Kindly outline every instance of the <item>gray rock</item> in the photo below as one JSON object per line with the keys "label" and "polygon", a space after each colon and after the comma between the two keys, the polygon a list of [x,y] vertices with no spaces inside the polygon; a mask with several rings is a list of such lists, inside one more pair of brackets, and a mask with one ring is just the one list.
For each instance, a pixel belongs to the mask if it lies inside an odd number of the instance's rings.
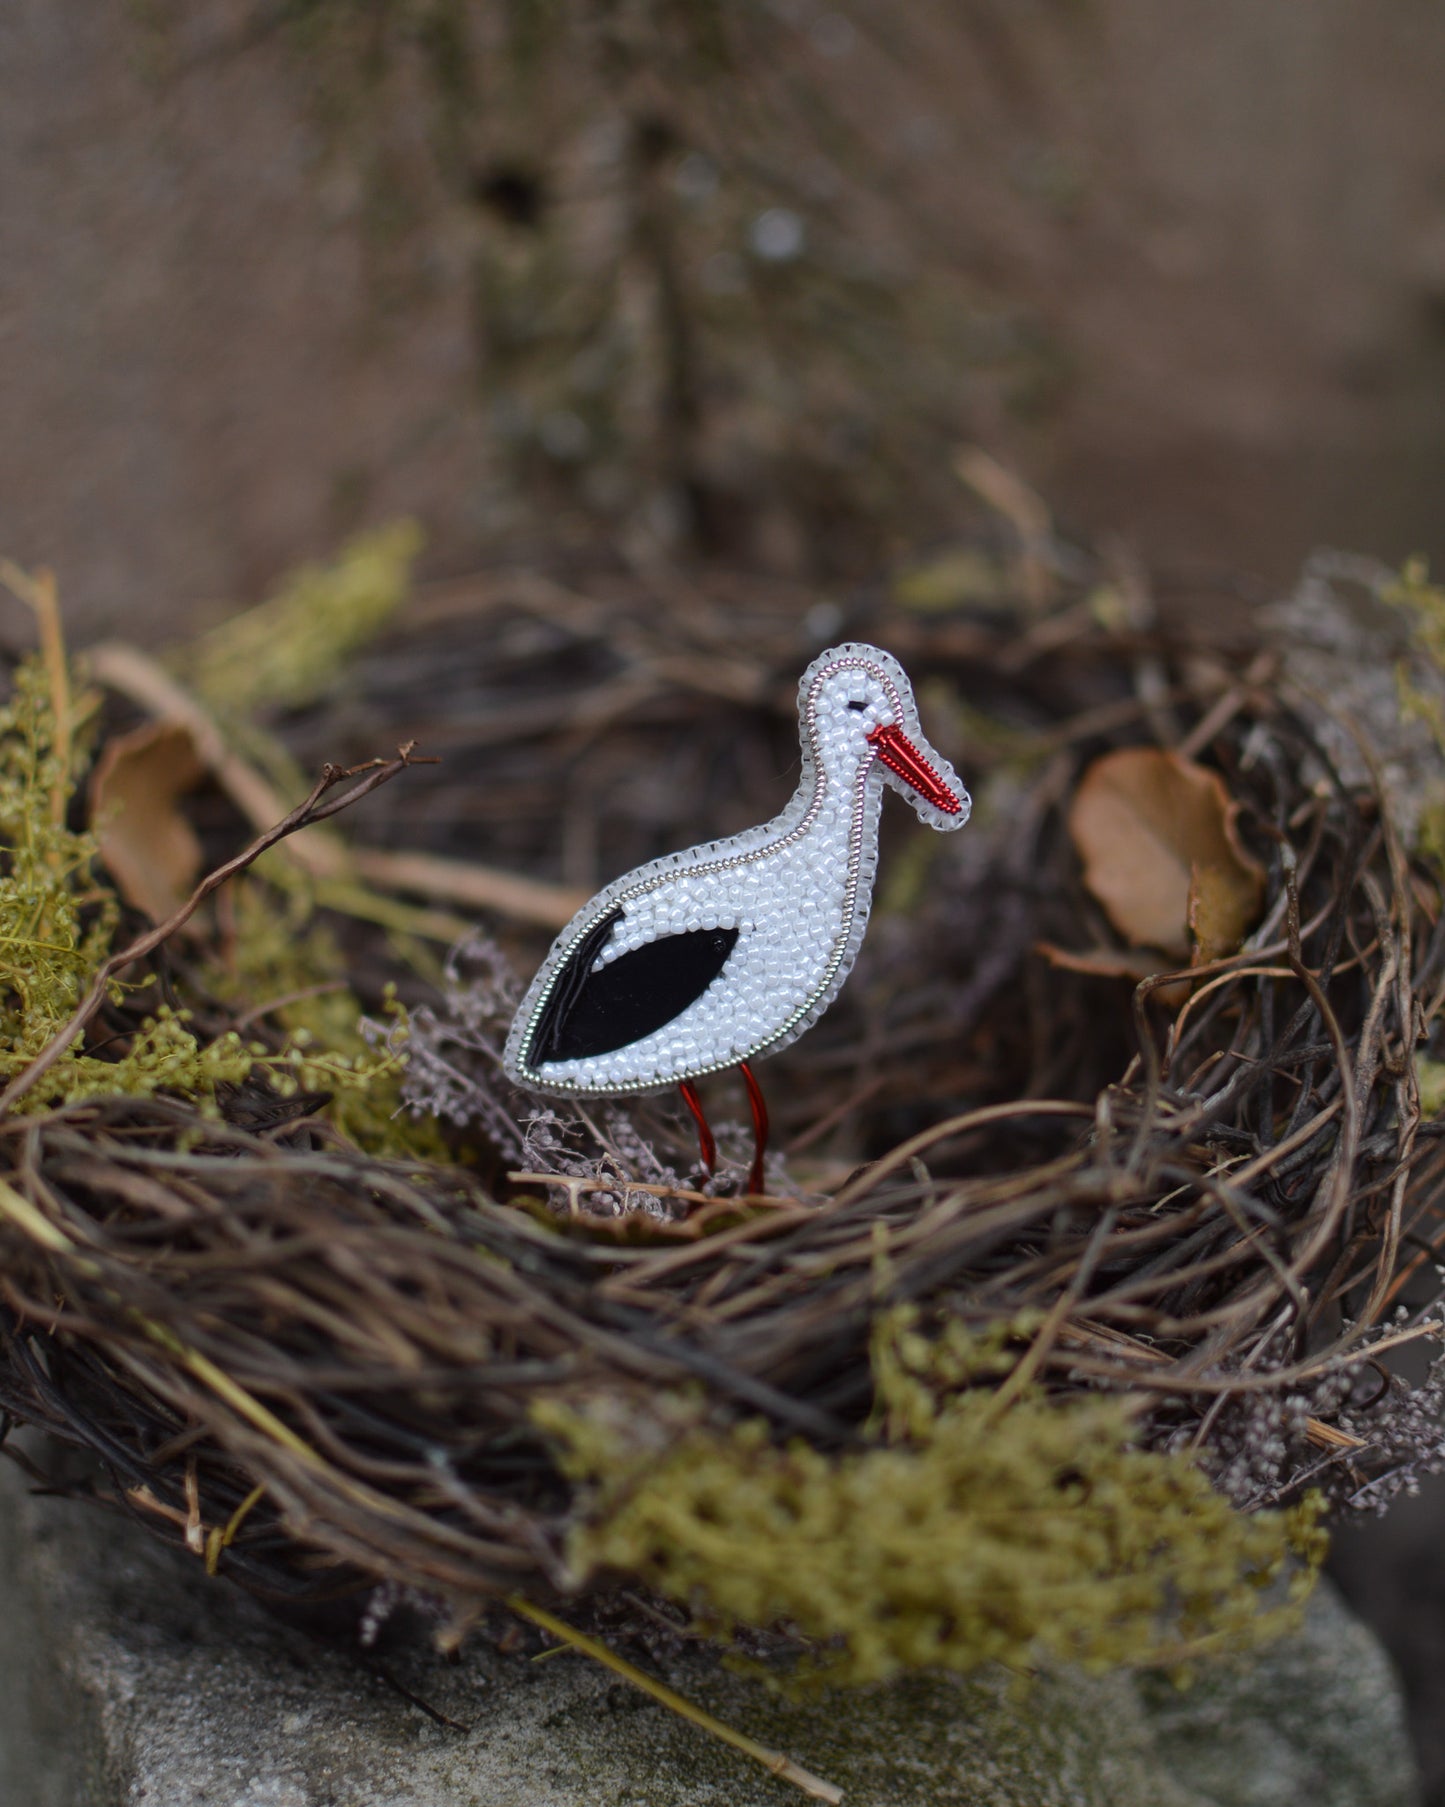
{"label": "gray rock", "polygon": [[1252,1659],[1203,1668],[1190,1687],[1181,1691],[1159,1676],[1142,1676],[1137,1687],[1163,1763],[1218,1807],[1406,1807],[1420,1795],[1404,1726],[1404,1704],[1395,1672],[1374,1634],[1350,1612],[1332,1586],[1322,1585],[1312,1601],[1304,1631]]}
{"label": "gray rock", "polygon": [[[567,1653],[533,1664],[480,1645],[455,1666],[424,1653],[389,1658],[395,1679],[471,1731],[442,1727],[364,1663],[280,1624],[196,1564],[151,1544],[132,1526],[68,1502],[28,1497],[16,1473],[0,1475],[0,1799],[8,1807],[757,1807],[804,1798],[586,1660]],[[1417,1798],[1397,1689],[1379,1645],[1330,1595],[1323,1595],[1302,1635],[1256,1660],[1213,1671],[1187,1693],[1154,1679],[1049,1677],[1022,1695],[1005,1678],[916,1677],[890,1687],[788,1705],[697,1654],[668,1664],[667,1680],[717,1714],[838,1784],[858,1807],[1368,1807],[1406,1807]]]}

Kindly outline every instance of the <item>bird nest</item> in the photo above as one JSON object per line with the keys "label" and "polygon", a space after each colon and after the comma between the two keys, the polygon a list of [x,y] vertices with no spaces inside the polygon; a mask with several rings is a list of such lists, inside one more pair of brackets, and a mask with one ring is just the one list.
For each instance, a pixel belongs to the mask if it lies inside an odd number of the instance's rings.
{"label": "bird nest", "polygon": [[[295,997],[225,991],[240,907],[214,877],[159,931],[92,930],[107,893],[80,853],[50,861],[73,898],[70,1007],[12,1062],[0,1120],[0,1398],[7,1413],[95,1456],[89,1491],[258,1593],[277,1598],[423,1602],[452,1641],[503,1604],[552,1625],[551,1609],[708,1632],[756,1652],[781,1639],[842,1680],[997,1658],[1166,1659],[1272,1623],[1268,1582],[1291,1554],[1317,1561],[1319,1509],[1380,1503],[1441,1455],[1432,1380],[1401,1380],[1391,1358],[1436,1326],[1441,1166],[1429,1055],[1445,974],[1440,878],[1381,769],[1435,748],[1385,746],[1301,681],[1290,645],[1251,632],[1223,650],[1158,630],[1090,568],[1033,618],[862,601],[841,625],[768,591],[684,593],[666,616],[634,578],[603,573],[586,602],[564,579],[504,574],[422,598],[336,694],[271,722],[295,755],[349,755],[348,735],[418,740],[447,763],[332,770],[269,844],[349,801],[375,852],[406,837],[446,856],[488,810],[491,846],[558,887],[533,914],[570,910],[560,887],[762,816],[787,788],[788,694],[810,650],[840,627],[895,648],[916,678],[930,731],[975,789],[976,822],[947,842],[889,822],[879,908],[857,974],[830,1017],[768,1074],[781,1141],[763,1196],[743,1196],[740,1157],[706,1179],[673,1104],[652,1099],[590,1115],[510,1088],[496,1056],[541,930],[494,921],[437,968],[349,913],[331,916],[346,983],[377,1006],[392,981],[407,1008],[344,1058],[284,1024]],[[70,835],[54,792],[76,755],[45,740],[55,667],[4,725],[39,752],[4,800],[12,832],[28,807]],[[293,879],[255,876],[253,845],[226,868],[264,918],[298,909]],[[207,836],[232,833],[223,781],[194,806]],[[334,1107],[370,1086],[384,1106],[364,1129]],[[1164,912],[1152,949],[1119,890]],[[1116,782],[1126,748],[1165,803]],[[1088,797],[1127,819],[1090,839]],[[575,815],[577,794],[605,827],[605,856]],[[1214,826],[1171,833],[1199,802]],[[112,696],[102,733],[131,731]]]}

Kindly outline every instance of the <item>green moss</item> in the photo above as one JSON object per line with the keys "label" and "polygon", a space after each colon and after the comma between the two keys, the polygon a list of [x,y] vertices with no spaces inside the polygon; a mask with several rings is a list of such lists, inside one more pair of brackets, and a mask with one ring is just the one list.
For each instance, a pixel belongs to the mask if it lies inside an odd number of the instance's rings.
{"label": "green moss", "polygon": [[[12,697],[0,713],[0,1076],[8,1080],[23,1070],[64,1027],[111,950],[119,914],[116,898],[95,874],[95,838],[68,828],[67,818],[85,756],[57,726],[56,674],[34,659],[17,669]],[[25,1110],[117,1091],[141,1096],[178,1089],[202,1101],[213,1099],[217,1085],[247,1077],[253,1060],[238,1037],[228,1034],[203,1045],[190,1028],[185,1013],[163,1008],[140,1025],[120,1059],[102,1058],[76,1045],[19,1104]]]}
{"label": "green moss", "polygon": [[1445,707],[1413,679],[1407,665],[1402,661],[1396,667],[1396,686],[1402,722],[1421,720],[1429,729],[1438,747],[1445,751]]}
{"label": "green moss", "polygon": [[[1429,582],[1427,562],[1422,558],[1407,560],[1396,583],[1383,591],[1383,600],[1403,613],[1409,621],[1415,650],[1438,672],[1445,672],[1445,587]],[[1421,720],[1428,726],[1438,746],[1445,752],[1445,707],[1413,677],[1407,662],[1401,661],[1396,668],[1396,682],[1402,720]]]}
{"label": "green moss", "polygon": [[[724,1639],[736,1625],[790,1624],[819,1647],[816,1667],[828,1680],[856,1684],[933,1666],[965,1670],[992,1660],[1022,1668],[1057,1659],[1090,1667],[1182,1661],[1215,1646],[1253,1644],[1285,1627],[1324,1555],[1316,1504],[1247,1518],[1235,1511],[1188,1458],[1133,1447],[1128,1402],[1088,1396],[1059,1401],[1027,1389],[1009,1402],[978,1380],[1013,1363],[1014,1325],[981,1342],[953,1326],[934,1339],[920,1335],[910,1313],[881,1318],[873,1356],[878,1404],[863,1447],[830,1454],[799,1442],[779,1447],[759,1421],[720,1426],[697,1399],[669,1395],[644,1421],[613,1399],[578,1410],[549,1405],[538,1416],[562,1446],[565,1468],[590,1489],[570,1553],[582,1572],[623,1571],[684,1604]],[[1294,1556],[1302,1558],[1285,1604],[1265,1592]]]}
{"label": "green moss", "polygon": [[64,820],[74,791],[73,763],[59,744],[49,679],[40,661],[32,659],[18,668],[12,698],[0,712],[0,979],[0,1070],[8,1076],[28,1063],[73,1012],[93,972],[108,953],[118,914],[114,898],[95,886],[91,872],[96,849],[92,836],[71,831]]}
{"label": "green moss", "polygon": [[1414,1063],[1421,1112],[1428,1118],[1438,1117],[1445,1109],[1445,1061],[1436,1060],[1424,1054],[1416,1053]]}
{"label": "green moss", "polygon": [[[374,1153],[443,1155],[436,1130],[401,1113],[399,1087],[405,1016],[392,1001],[390,1033],[369,1040],[335,940],[318,923],[305,885],[267,884],[252,874],[231,886],[231,932],[206,975],[212,991],[244,1013],[272,1004],[282,1044],[248,1041],[233,1031],[203,1037],[185,1009],[161,1008],[118,1042],[112,1029],[102,1030],[103,1055],[77,1042],[20,1101],[28,1111],[105,1094],[144,1096],[164,1092],[213,1109],[218,1088],[261,1076],[283,1097],[304,1090],[330,1092],[329,1116],[358,1145]],[[57,622],[48,658],[26,661],[16,672],[12,697],[0,712],[0,1081],[20,1073],[61,1032],[114,946],[120,906],[97,864],[96,837],[67,826],[77,789],[88,764],[88,748],[72,729],[78,710],[71,699]],[[400,601],[415,533],[405,525],[356,544],[329,570],[305,572],[260,609],[200,644],[194,668],[220,685],[223,673],[256,642],[250,697],[294,701],[306,694]],[[142,971],[113,986],[114,1000],[144,993],[150,977]],[[230,701],[238,695],[234,676],[225,683]],[[270,642],[260,663],[258,632]]]}
{"label": "green moss", "polygon": [[250,876],[232,883],[232,935],[209,976],[219,997],[241,1009],[262,1010],[286,1033],[283,1049],[256,1061],[283,1095],[300,1089],[329,1091],[332,1097],[325,1114],[355,1144],[370,1154],[445,1159],[447,1150],[432,1120],[415,1120],[402,1107],[400,1084],[406,1026],[405,1009],[389,993],[383,1010],[392,1031],[383,1042],[366,1034],[363,1008],[347,982],[344,954],[327,926],[315,920],[303,893],[284,894]]}
{"label": "green moss", "polygon": [[1430,582],[1428,563],[1422,556],[1405,561],[1398,580],[1383,591],[1383,600],[1409,617],[1413,632],[1420,646],[1437,666],[1445,668],[1445,586]]}
{"label": "green moss", "polygon": [[329,563],[307,565],[289,576],[272,598],[233,617],[175,655],[175,663],[190,686],[213,708],[231,718],[269,707],[295,708],[314,700],[331,687],[340,668],[381,631],[407,597],[412,563],[421,545],[422,533],[413,521],[399,521],[355,538]]}
{"label": "green moss", "polygon": [[890,599],[899,607],[918,614],[935,615],[971,608],[1010,617],[1018,611],[1017,583],[1004,561],[972,548],[955,548],[898,572],[890,586]]}
{"label": "green moss", "polygon": [[[1427,562],[1422,558],[1407,560],[1396,583],[1382,591],[1383,600],[1406,616],[1411,629],[1412,655],[1396,662],[1395,681],[1401,723],[1416,721],[1425,724],[1438,750],[1445,754],[1445,708],[1440,699],[1438,679],[1445,674],[1445,586],[1429,582]],[[1437,783],[1429,785],[1412,838],[1414,852],[1438,871],[1445,871],[1445,800]]]}

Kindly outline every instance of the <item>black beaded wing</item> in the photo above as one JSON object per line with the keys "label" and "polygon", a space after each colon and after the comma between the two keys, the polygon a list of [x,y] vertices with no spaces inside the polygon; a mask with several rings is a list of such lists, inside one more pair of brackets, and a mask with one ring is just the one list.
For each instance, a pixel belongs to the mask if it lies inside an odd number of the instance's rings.
{"label": "black beaded wing", "polygon": [[666,935],[627,952],[594,972],[595,962],[625,914],[620,906],[599,919],[577,942],[560,970],[533,1030],[526,1060],[533,1070],[550,1063],[605,1054],[638,1042],[676,1019],[718,979],[739,938],[737,927],[692,930]]}

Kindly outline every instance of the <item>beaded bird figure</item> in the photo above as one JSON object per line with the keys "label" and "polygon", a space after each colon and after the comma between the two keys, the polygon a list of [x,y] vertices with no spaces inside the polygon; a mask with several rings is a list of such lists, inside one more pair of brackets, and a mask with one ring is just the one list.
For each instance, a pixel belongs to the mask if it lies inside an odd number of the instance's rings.
{"label": "beaded bird figure", "polygon": [[711,1172],[717,1151],[693,1082],[706,1075],[737,1065],[747,1086],[755,1135],[749,1191],[760,1192],[768,1115],[750,1062],[783,1049],[808,1029],[832,1002],[854,964],[866,926],[877,865],[878,826],[885,783],[901,793],[924,824],[948,832],[966,823],[972,803],[951,767],[923,740],[910,682],[895,657],[867,644],[846,643],[820,654],[804,673],[798,690],[803,773],[795,795],[779,815],[761,826],[643,864],[600,891],[559,935],[523,1000],[504,1049],[503,1068],[516,1083],[546,1093],[584,1097],[638,1094],[678,1086],[697,1124],[704,1166]]}

